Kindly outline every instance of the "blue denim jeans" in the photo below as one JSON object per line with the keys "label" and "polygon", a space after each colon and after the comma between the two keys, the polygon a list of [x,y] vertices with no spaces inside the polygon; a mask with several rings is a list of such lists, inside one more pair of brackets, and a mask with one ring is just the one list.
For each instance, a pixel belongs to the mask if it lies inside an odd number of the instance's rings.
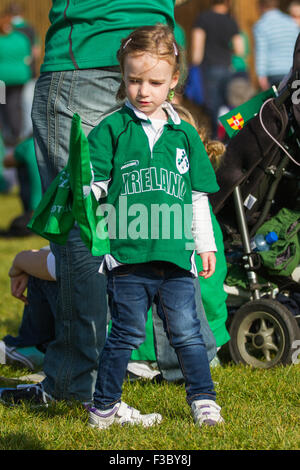
{"label": "blue denim jeans", "polygon": [[204,97],[205,104],[210,115],[212,122],[212,137],[217,138],[218,116],[219,111],[222,105],[227,104],[227,89],[229,81],[231,77],[231,73],[229,69],[223,66],[203,66],[202,71],[203,69]]}
{"label": "blue denim jeans", "polygon": [[[59,288],[55,327],[55,339],[49,346],[45,355],[44,370],[46,377],[43,383],[45,390],[57,399],[75,399],[81,401],[91,401],[97,375],[99,356],[105,342],[107,318],[106,277],[98,273],[100,259],[92,255],[81,240],[78,228],[74,227],[65,246],[51,244],[51,249],[55,255],[57,280]],[[68,159],[69,140],[72,116],[76,112],[81,116],[83,129],[86,135],[100,122],[104,115],[115,103],[115,95],[120,82],[120,74],[117,70],[91,69],[59,72],[43,73],[36,82],[32,113],[33,127],[37,160],[42,182],[43,191],[47,188],[60,170],[65,167]]]}
{"label": "blue denim jeans", "polygon": [[3,340],[7,346],[20,348],[32,346],[43,346],[44,349],[55,337],[55,316],[58,291],[58,287],[56,282],[43,280],[30,276],[28,280],[27,292],[28,304],[24,306],[22,321],[16,338],[10,335],[5,336]]}
{"label": "blue denim jeans", "polygon": [[137,348],[145,339],[145,326],[147,313],[153,302],[161,304],[157,311],[161,318],[171,346],[175,349],[182,372],[185,380],[187,400],[189,404],[196,399],[215,399],[215,393],[210,371],[206,348],[200,330],[200,326],[196,310],[194,284],[191,274],[170,263],[160,262],[121,266],[108,274],[108,288],[109,302],[112,320],[112,328],[101,355],[94,399],[94,405],[100,409],[108,409],[121,400],[122,386],[128,364],[132,350]]}
{"label": "blue denim jeans", "polygon": [[[163,378],[168,381],[183,381],[183,375],[179,364],[177,355],[174,350],[170,345],[167,337],[165,333],[163,321],[157,311],[161,307],[154,304],[152,310],[153,327],[154,331],[156,360],[160,371]],[[206,347],[209,363],[215,357],[217,352],[216,341],[207,320],[204,309],[201,296],[200,284],[198,278],[194,278],[195,299],[197,316],[200,326],[201,333]]]}

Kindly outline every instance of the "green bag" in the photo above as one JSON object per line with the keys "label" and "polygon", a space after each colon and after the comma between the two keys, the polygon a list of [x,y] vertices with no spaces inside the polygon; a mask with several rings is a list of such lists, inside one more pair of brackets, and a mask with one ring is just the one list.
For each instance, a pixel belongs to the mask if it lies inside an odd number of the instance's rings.
{"label": "green bag", "polygon": [[272,244],[269,251],[259,252],[264,265],[270,274],[280,276],[290,276],[294,270],[300,263],[300,243],[299,239],[300,223],[300,211],[295,211],[284,208],[278,212],[278,214],[263,224],[257,232],[265,235],[272,231],[276,232],[278,236],[278,241]]}
{"label": "green bag", "polygon": [[68,164],[56,177],[45,193],[28,226],[32,230],[39,235],[55,243],[63,245],[67,242],[68,236],[75,223],[79,226],[81,238],[94,256],[100,256],[110,252],[110,245],[104,217],[91,189],[93,181],[93,173],[90,158],[88,141],[81,127],[81,120],[79,114],[74,114],[71,128]]}

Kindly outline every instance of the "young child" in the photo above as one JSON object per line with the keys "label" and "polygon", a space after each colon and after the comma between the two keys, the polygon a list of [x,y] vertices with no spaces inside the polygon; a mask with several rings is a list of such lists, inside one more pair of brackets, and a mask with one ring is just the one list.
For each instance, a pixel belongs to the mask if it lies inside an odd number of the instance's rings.
{"label": "young child", "polygon": [[139,28],[123,40],[118,53],[123,79],[118,95],[121,100],[127,98],[124,106],[103,120],[89,135],[90,152],[94,173],[93,191],[103,210],[107,210],[107,224],[111,249],[104,261],[108,276],[108,292],[112,323],[111,331],[101,355],[94,399],[94,406],[89,409],[89,425],[98,428],[106,428],[114,423],[140,424],[150,426],[161,421],[161,414],[155,413],[142,415],[139,411],[128,406],[121,400],[122,386],[131,352],[144,341],[146,316],[153,302],[159,303],[159,312],[171,345],[175,348],[185,378],[187,401],[190,406],[195,423],[213,425],[223,422],[216,399],[205,346],[196,312],[193,277],[198,275],[194,258],[194,248],[202,258],[204,279],[210,277],[215,269],[215,245],[208,202],[207,193],[218,191],[215,175],[204,147],[195,128],[181,119],[167,101],[178,83],[180,74],[180,50],[170,29],[163,25]]}

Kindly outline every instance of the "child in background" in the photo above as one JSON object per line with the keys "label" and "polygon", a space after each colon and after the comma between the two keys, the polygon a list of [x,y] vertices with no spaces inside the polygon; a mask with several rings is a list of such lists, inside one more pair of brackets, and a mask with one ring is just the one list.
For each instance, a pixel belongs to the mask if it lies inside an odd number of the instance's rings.
{"label": "child in background", "polygon": [[[201,288],[201,296],[207,320],[215,338],[218,349],[230,340],[230,336],[226,328],[226,322],[228,314],[226,303],[227,295],[223,287],[227,274],[227,264],[224,249],[222,231],[210,205],[211,217],[217,250],[216,255],[216,268],[214,274],[209,278],[205,279],[199,275],[199,281]],[[173,105],[174,109],[178,112],[179,116],[191,124],[197,129],[213,167],[216,171],[220,164],[220,160],[225,152],[225,145],[221,142],[213,140],[209,140],[205,128],[198,126],[192,114],[185,107],[178,105]],[[201,259],[197,256],[196,261],[197,270],[201,271]]]}
{"label": "child in background", "polygon": [[[107,270],[109,302],[112,320],[112,327],[101,355],[93,407],[89,408],[89,425],[102,429],[114,423],[140,424],[150,426],[161,421],[162,417],[159,413],[143,414],[124,403],[121,399],[123,382],[131,352],[144,341],[146,316],[153,302],[161,304],[160,314],[171,345],[176,351],[185,380],[187,400],[196,424],[214,425],[223,422],[210,372],[207,354],[196,312],[193,278],[198,275],[194,257],[195,248],[202,260],[203,268],[201,275],[206,279],[214,273],[216,249],[210,215],[207,193],[218,191],[215,175],[202,142],[195,128],[180,118],[167,100],[171,100],[180,75],[180,50],[170,29],[163,25],[139,28],[123,40],[118,53],[123,79],[118,95],[120,99],[127,99],[123,107],[103,120],[89,135],[90,152],[94,173],[93,193],[109,212],[107,223],[111,249],[109,255],[105,255],[103,269]],[[164,226],[166,217],[157,217],[157,207],[175,211],[169,219],[169,226]]]}

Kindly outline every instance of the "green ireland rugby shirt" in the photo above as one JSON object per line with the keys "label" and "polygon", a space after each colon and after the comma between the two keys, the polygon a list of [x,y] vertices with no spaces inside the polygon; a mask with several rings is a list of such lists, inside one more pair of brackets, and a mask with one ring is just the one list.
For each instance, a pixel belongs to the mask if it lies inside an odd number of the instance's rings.
{"label": "green ireland rugby shirt", "polygon": [[158,260],[171,262],[186,270],[190,270],[194,245],[191,231],[192,223],[192,191],[212,193],[219,189],[214,172],[202,142],[195,128],[185,121],[175,124],[170,117],[154,147],[150,150],[147,136],[142,126],[142,120],[129,107],[126,106],[107,117],[89,134],[90,156],[93,167],[95,182],[109,181],[107,196],[99,201],[101,209],[106,218],[110,242],[111,254],[119,263],[140,263]]}

